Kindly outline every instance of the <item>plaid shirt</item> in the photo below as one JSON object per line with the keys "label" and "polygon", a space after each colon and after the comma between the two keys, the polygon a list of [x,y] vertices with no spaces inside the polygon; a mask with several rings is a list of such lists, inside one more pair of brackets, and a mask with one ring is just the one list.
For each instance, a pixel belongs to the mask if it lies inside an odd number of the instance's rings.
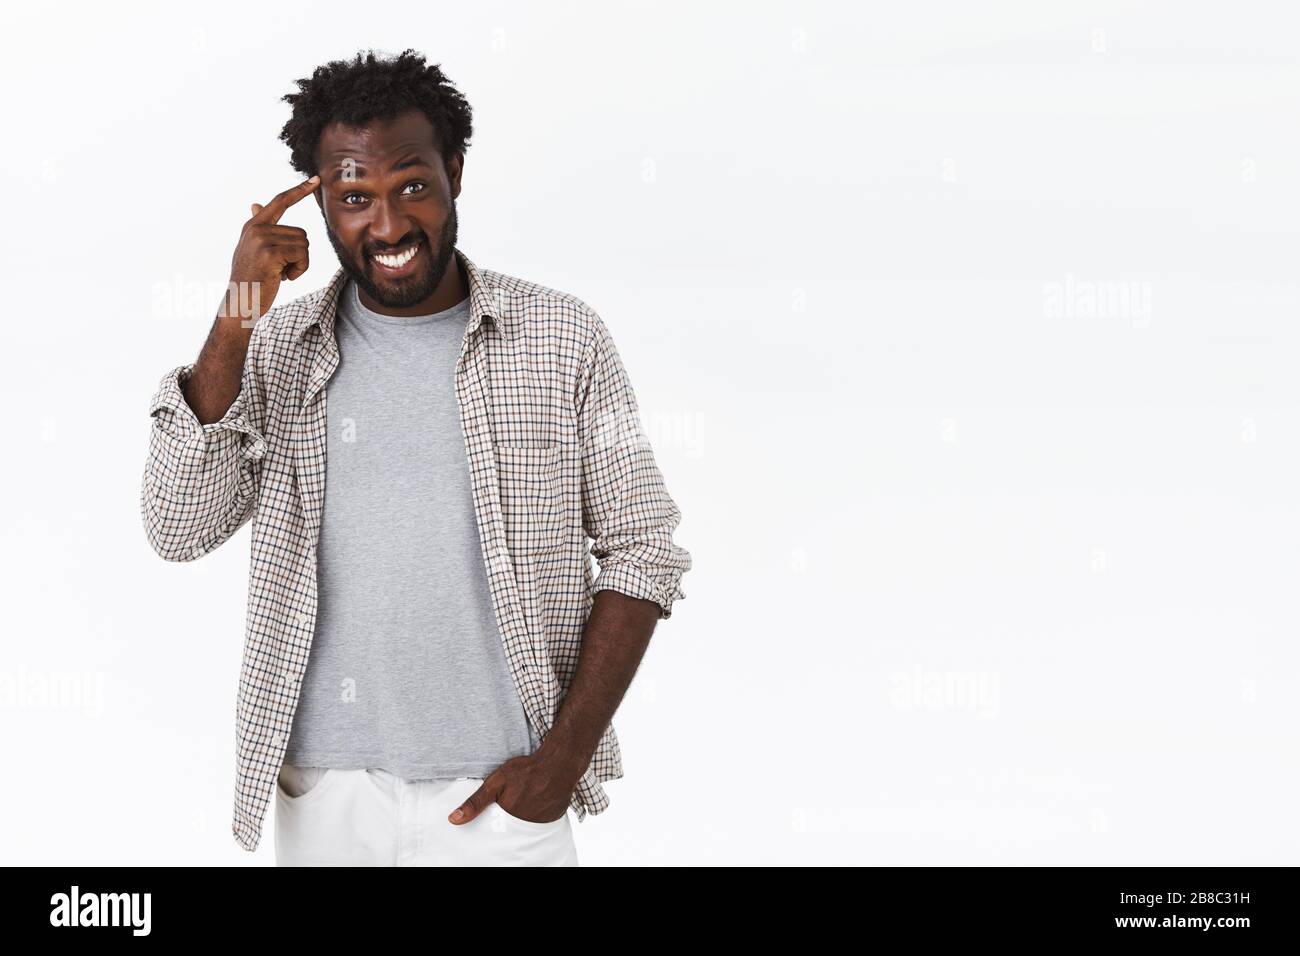
{"label": "plaid shirt", "polygon": [[[454,376],[481,546],[506,658],[528,719],[541,738],[549,730],[577,667],[583,632],[596,590],[607,588],[659,603],[661,618],[669,617],[692,556],[671,539],[682,515],[668,492],[643,431],[631,383],[603,320],[578,298],[489,270],[480,270],[457,249],[467,277],[471,312]],[[240,847],[255,851],[286,748],[313,639],[317,607],[317,544],[323,509],[327,442],[326,386],[340,359],[333,323],[346,274],[341,268],[326,287],[271,310],[254,325],[237,398],[219,421],[201,425],[180,391],[194,364],[168,371],[152,400],[149,451],[141,489],[142,518],[149,544],[167,561],[190,561],[212,552],[252,518],[251,556],[245,640],[236,713],[236,769],[233,834]],[[580,820],[610,804],[601,782],[623,776],[619,742],[610,723],[569,803]],[[588,552],[600,563],[594,581]]]}

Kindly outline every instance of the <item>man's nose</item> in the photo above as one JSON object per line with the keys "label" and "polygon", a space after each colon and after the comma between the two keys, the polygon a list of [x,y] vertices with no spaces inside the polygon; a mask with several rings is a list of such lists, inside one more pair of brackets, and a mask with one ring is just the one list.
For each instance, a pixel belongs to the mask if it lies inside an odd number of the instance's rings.
{"label": "man's nose", "polygon": [[371,224],[371,238],[375,242],[390,246],[398,243],[409,231],[409,224],[387,200],[378,200],[375,205],[374,217]]}

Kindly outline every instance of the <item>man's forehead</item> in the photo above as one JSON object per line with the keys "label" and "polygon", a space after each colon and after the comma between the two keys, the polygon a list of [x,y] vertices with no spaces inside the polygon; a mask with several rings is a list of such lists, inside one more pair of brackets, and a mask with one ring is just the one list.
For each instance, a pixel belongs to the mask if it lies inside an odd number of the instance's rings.
{"label": "man's forehead", "polygon": [[350,159],[358,164],[368,161],[372,164],[381,166],[411,154],[418,154],[430,159],[438,153],[434,129],[423,114],[416,113],[385,121],[377,120],[360,127],[351,126],[337,121],[323,128],[318,148],[322,167],[334,165],[345,159]]}

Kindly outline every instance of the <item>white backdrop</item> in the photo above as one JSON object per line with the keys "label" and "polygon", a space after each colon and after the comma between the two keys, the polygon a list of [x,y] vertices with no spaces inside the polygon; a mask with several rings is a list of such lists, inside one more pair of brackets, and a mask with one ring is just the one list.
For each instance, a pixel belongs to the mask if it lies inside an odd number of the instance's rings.
{"label": "white backdrop", "polygon": [[[1293,4],[1217,4],[447,3],[390,4],[364,18],[350,5],[92,5],[7,11],[0,74],[6,91],[4,277],[3,632],[0,845],[7,863],[273,865],[273,808],[257,855],[240,850],[229,833],[234,779],[234,703],[243,636],[249,528],[197,564],[166,565],[146,545],[137,504],[153,393],[163,373],[198,356],[246,209],[297,181],[278,138],[292,81],[328,59],[414,47],[442,66],[473,105],[476,133],[466,159],[459,245],[479,264],[577,294],[606,318],[631,375],[695,565],[616,717],[627,777],[609,784],[610,810],[574,826],[583,863],[1296,864],[1300,395],[1296,363],[1300,71]],[[310,230],[313,267],[282,298],[318,289],[336,265],[313,203],[284,218]]]}

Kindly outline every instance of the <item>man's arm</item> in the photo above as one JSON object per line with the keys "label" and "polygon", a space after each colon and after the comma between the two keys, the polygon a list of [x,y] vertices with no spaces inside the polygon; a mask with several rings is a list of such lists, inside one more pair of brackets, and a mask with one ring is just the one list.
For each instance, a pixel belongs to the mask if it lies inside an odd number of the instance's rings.
{"label": "man's arm", "polygon": [[656,603],[607,589],[598,592],[584,629],[577,669],[553,725],[536,752],[528,756],[512,758],[496,770],[449,817],[450,823],[461,824],[471,821],[492,802],[500,803],[513,816],[535,822],[551,822],[563,816],[604,732],[632,681],[663,608]]}
{"label": "man's arm", "polygon": [[673,542],[672,535],[682,515],[669,495],[641,424],[638,403],[627,372],[604,322],[593,313],[593,337],[584,356],[577,406],[578,431],[582,446],[582,493],[584,526],[601,569],[594,583],[594,603],[584,631],[576,672],[539,754],[580,778],[633,678],[659,619],[670,617],[674,600],[684,597],[679,581],[692,562],[689,552]]}
{"label": "man's arm", "polygon": [[566,806],[574,786],[585,772],[606,728],[610,723],[638,668],[662,611],[654,601],[631,597],[611,589],[603,589],[597,593],[585,627],[576,671],[551,728],[537,751],[538,758],[556,766],[570,785],[564,796]]}
{"label": "man's arm", "polygon": [[211,552],[232,536],[254,513],[260,481],[260,461],[265,453],[265,397],[258,370],[262,335],[258,320],[271,306],[282,280],[297,279],[309,267],[306,231],[278,224],[286,209],[314,191],[319,181],[314,177],[275,196],[265,207],[254,202],[232,259],[230,290],[196,362],[172,370],[164,376],[149,408],[152,421],[149,452],[141,486],[140,507],[146,535],[155,552],[168,561],[190,561]]}
{"label": "man's arm", "polygon": [[607,589],[658,604],[661,618],[670,618],[674,602],[685,597],[679,582],[691,565],[691,554],[673,541],[673,533],[682,519],[681,511],[670,495],[641,424],[639,406],[628,374],[605,323],[593,312],[594,333],[584,357],[577,401],[579,437],[582,443],[582,501],[584,529],[592,540],[591,553],[601,568],[592,588],[597,593]]}
{"label": "man's arm", "polygon": [[[262,432],[264,398],[256,370],[258,345],[251,345],[247,331],[222,327],[228,320],[218,317],[198,362],[171,370],[163,378],[152,401],[149,450],[141,485],[140,506],[146,537],[157,554],[168,561],[191,561],[208,554],[230,538],[253,514],[260,482],[260,461],[267,448]],[[234,366],[234,399],[221,399],[221,394],[230,392],[230,383],[217,384],[230,366]],[[202,396],[192,407],[186,393]]]}
{"label": "man's arm", "polygon": [[489,802],[499,802],[510,814],[541,823],[562,816],[602,737],[633,678],[659,619],[670,617],[674,600],[685,597],[679,581],[691,565],[691,555],[671,539],[682,513],[669,495],[640,422],[639,409],[629,378],[604,322],[593,313],[593,336],[585,352],[576,401],[579,438],[582,444],[582,520],[601,570],[593,585],[593,605],[586,623],[576,669],[551,728],[534,754],[506,762],[448,818],[454,823],[470,822]]}

